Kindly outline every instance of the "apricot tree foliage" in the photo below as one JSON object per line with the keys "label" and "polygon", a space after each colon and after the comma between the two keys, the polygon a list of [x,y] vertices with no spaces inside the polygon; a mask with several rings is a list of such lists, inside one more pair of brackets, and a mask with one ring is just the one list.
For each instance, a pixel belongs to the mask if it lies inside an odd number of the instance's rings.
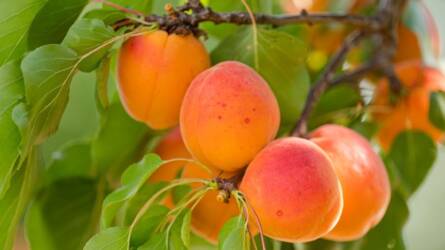
{"label": "apricot tree foliage", "polygon": [[[0,2],[0,249],[12,249],[17,231],[22,223],[31,249],[192,249],[200,244],[211,249],[212,245],[197,240],[195,233],[217,244],[220,249],[404,249],[402,230],[409,214],[407,201],[422,183],[434,162],[445,128],[445,89],[442,74],[433,68],[438,50],[438,40],[433,20],[422,2],[412,0],[348,1],[324,1],[323,8],[291,9],[286,1],[250,0],[165,1],[115,0],[18,0]],[[212,64],[233,60],[247,64],[267,82],[279,105],[280,121],[278,132],[278,137],[293,136],[307,138],[310,132],[324,124],[336,123],[357,131],[378,147],[391,181],[391,202],[382,220],[364,236],[353,241],[343,242],[320,239],[307,243],[285,243],[263,231],[257,216],[247,216],[243,209],[249,209],[242,191],[237,190],[245,171],[232,176],[208,174],[184,150],[172,157],[157,144],[167,131],[155,130],[133,119],[144,121],[130,112],[121,87],[120,99],[116,89],[117,67],[120,48],[127,40],[161,31],[181,37],[188,36],[202,41],[210,55]],[[95,71],[96,98],[100,124],[94,137],[80,143],[76,137],[59,150],[59,156],[46,163],[42,158],[42,147],[47,139],[57,131],[69,99],[72,79],[79,73]],[[175,70],[182,80],[188,76],[186,69],[195,63],[196,55],[184,47]],[[153,181],[162,165],[179,171],[169,173],[169,182]],[[214,221],[221,211],[213,202],[215,197],[229,203],[228,213]],[[194,210],[210,212],[210,218],[197,225]],[[141,64],[128,62],[128,75]],[[209,66],[205,61],[191,78]],[[190,126],[196,135],[203,128]],[[278,123],[268,110],[269,119]],[[138,88],[130,94],[138,96]],[[172,120],[179,119],[178,110]],[[209,231],[213,226],[221,230]],[[136,77],[145,77],[142,71]],[[171,80],[173,87],[179,81]],[[375,86],[377,94],[370,93]],[[190,178],[176,178],[180,175]]]}

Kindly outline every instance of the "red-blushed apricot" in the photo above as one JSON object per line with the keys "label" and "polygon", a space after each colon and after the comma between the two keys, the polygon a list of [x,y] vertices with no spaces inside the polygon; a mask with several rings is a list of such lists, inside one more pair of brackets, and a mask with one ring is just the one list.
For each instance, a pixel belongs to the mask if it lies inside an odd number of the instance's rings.
{"label": "red-blushed apricot", "polygon": [[[154,152],[160,156],[162,160],[168,160],[180,158],[187,159],[191,159],[191,156],[187,150],[183,142],[180,132],[180,128],[175,128],[164,137],[155,148]],[[188,163],[184,161],[175,161],[162,165],[149,179],[149,183],[155,183],[163,181],[165,182],[169,182],[177,178],[179,173],[181,169]],[[171,208],[175,206],[171,195],[168,195],[164,202],[165,205]]]}
{"label": "red-blushed apricot", "polygon": [[293,137],[273,141],[260,152],[249,165],[239,188],[244,194],[248,202],[258,215],[264,234],[274,239],[290,242],[305,242],[317,239],[327,234],[336,224],[340,217],[343,205],[342,194],[340,184],[328,155],[318,146],[309,140]]}
{"label": "red-blushed apricot", "polygon": [[216,65],[200,74],[191,84],[184,98],[180,115],[180,123],[181,131],[186,146],[193,157],[205,164],[224,171],[233,172],[247,165],[260,150],[276,136],[280,121],[280,113],[277,101],[266,81],[251,68],[241,63],[233,61],[228,61]]}
{"label": "red-blushed apricot", "polygon": [[[193,210],[191,221],[192,227],[195,233],[212,243],[216,244],[218,240],[218,236],[220,231],[226,222],[231,218],[240,214],[240,211],[234,198],[230,198],[228,204],[217,200],[218,191],[214,190],[211,190],[203,197]],[[213,174],[209,173],[202,168],[190,162],[185,168],[183,174],[183,178],[196,178],[211,179],[220,174],[213,170]],[[225,178],[231,177],[234,173],[222,173],[220,177]],[[201,184],[195,184],[191,187],[198,188]]]}
{"label": "red-blushed apricot", "polygon": [[388,150],[394,139],[400,132],[410,129],[416,129],[425,132],[435,140],[440,142],[444,137],[444,133],[430,122],[429,117],[429,96],[434,91],[445,91],[445,76],[439,71],[433,68],[425,66],[416,60],[402,63],[396,65],[396,72],[400,79],[405,89],[406,94],[400,97],[395,104],[391,104],[387,79],[382,80],[377,87],[373,103],[372,114],[375,120],[380,123],[380,128],[377,134],[379,142],[383,149]]}
{"label": "red-blushed apricot", "polygon": [[120,96],[127,111],[134,119],[145,123],[153,129],[163,129],[172,127],[178,124],[180,107],[185,93],[192,80],[201,72],[210,66],[209,56],[202,43],[192,35],[185,36],[167,33],[159,30],[128,39],[121,48],[118,61],[118,75]]}
{"label": "red-blushed apricot", "polygon": [[358,239],[365,235],[372,227],[379,223],[384,215],[390,201],[391,189],[387,173],[384,164],[378,155],[373,151],[372,147],[366,139],[351,129],[335,125],[324,125],[315,130],[310,136],[312,141],[322,148],[328,155],[332,161],[336,173],[339,178],[342,187],[344,204],[343,211],[339,221],[332,231],[323,238],[325,238],[337,241],[346,241]]}

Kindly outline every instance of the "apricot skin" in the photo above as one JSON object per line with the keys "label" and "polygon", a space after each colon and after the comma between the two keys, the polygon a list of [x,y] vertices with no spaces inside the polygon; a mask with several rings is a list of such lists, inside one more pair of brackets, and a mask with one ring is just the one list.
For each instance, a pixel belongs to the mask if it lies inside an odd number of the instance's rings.
{"label": "apricot skin", "polygon": [[380,123],[380,128],[377,134],[377,137],[383,149],[388,150],[396,136],[404,130],[413,129],[421,130],[429,135],[436,141],[440,141],[444,138],[444,133],[434,126],[429,119],[429,96],[434,91],[445,91],[445,77],[439,70],[424,66],[420,62],[414,61],[410,61],[396,65],[396,72],[406,90],[406,94],[400,97],[395,104],[391,104],[389,97],[389,90],[387,80],[382,80],[377,87],[373,104],[373,118]]}
{"label": "apricot skin", "polygon": [[248,167],[239,189],[244,193],[245,197],[257,214],[261,223],[264,234],[274,239],[289,242],[305,242],[314,240],[327,234],[336,224],[342,211],[343,203],[340,184],[329,158],[316,144],[308,140],[294,137],[289,137],[272,142],[258,154]]}
{"label": "apricot skin", "polygon": [[194,158],[209,166],[225,171],[232,172],[246,166],[258,152],[270,141],[275,137],[280,123],[280,113],[277,101],[267,83],[252,69],[245,65],[238,62],[228,61],[219,64],[201,73],[191,84],[184,98],[180,115],[180,125],[183,138],[187,148]]}
{"label": "apricot skin", "polygon": [[[217,200],[218,191],[212,190],[207,192],[193,210],[191,222],[193,231],[198,235],[214,244],[218,243],[218,236],[220,231],[226,222],[231,218],[241,214],[234,198],[230,198],[228,203],[221,202]],[[211,174],[195,164],[190,163],[185,168],[183,174],[183,178],[196,178],[211,179],[220,174],[215,171]],[[227,178],[232,176],[232,173],[224,173],[219,177]],[[197,189],[200,185],[198,184],[192,186]]]}
{"label": "apricot skin", "polygon": [[371,145],[360,135],[350,129],[335,125],[325,125],[315,130],[311,135],[311,140],[323,149],[329,156],[333,163],[334,168],[342,186],[344,205],[342,214],[338,223],[332,231],[324,237],[331,240],[340,241],[346,241],[358,239],[363,236],[382,219],[389,204],[391,191],[389,180],[385,167],[381,159],[373,150]]}
{"label": "apricot skin", "polygon": [[120,96],[127,111],[134,119],[145,123],[153,129],[165,129],[177,125],[179,118],[179,113],[182,100],[187,89],[194,77],[210,66],[209,56],[201,42],[192,35],[182,36],[174,34],[169,35],[164,31],[156,31],[128,39],[124,44],[121,49],[118,61],[118,84]]}

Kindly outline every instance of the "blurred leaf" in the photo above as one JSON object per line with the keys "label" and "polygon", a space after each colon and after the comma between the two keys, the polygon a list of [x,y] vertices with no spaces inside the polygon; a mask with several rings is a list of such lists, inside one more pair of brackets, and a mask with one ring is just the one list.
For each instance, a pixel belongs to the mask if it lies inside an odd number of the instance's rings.
{"label": "blurred leaf", "polygon": [[27,51],[27,42],[28,30],[36,14],[46,2],[48,0],[1,0],[0,5],[0,65],[2,65],[8,61],[19,58],[23,53]]}
{"label": "blurred leaf", "polygon": [[338,85],[338,86],[331,88],[323,94],[312,112],[309,124],[309,128],[315,128],[326,123],[330,123],[335,122],[338,118],[351,117],[355,111],[352,108],[356,106],[361,99],[359,92],[351,86],[347,85]]}
{"label": "blurred leaf", "polygon": [[19,128],[16,125],[13,119],[13,109],[24,96],[23,80],[20,68],[20,62],[13,61],[0,67],[0,146],[0,199],[1,199],[9,187],[15,164],[19,157],[21,136]]}
{"label": "blurred leaf", "polygon": [[122,174],[122,178],[121,180],[122,186],[111,193],[106,197],[103,203],[101,219],[101,228],[105,229],[106,228],[110,227],[115,215],[120,207],[127,201],[134,197],[140,189],[147,181],[150,176],[163,162],[160,157],[155,154],[148,154],[139,162],[131,166]]}
{"label": "blurred leaf", "polygon": [[362,121],[358,120],[353,122],[348,126],[369,140],[373,137],[378,130],[378,124],[374,122]]}
{"label": "blurred leaf", "polygon": [[[182,0],[152,0],[151,3],[150,9],[152,13],[159,14],[159,15],[167,13],[165,11],[165,5],[168,4],[172,4],[173,6],[177,6],[182,2],[186,2]],[[126,1],[124,0],[119,0],[122,1]],[[148,0],[146,1],[149,2]]]}
{"label": "blurred leaf", "polygon": [[430,95],[429,121],[430,120],[434,126],[442,130],[445,130],[445,92],[435,92]]}
{"label": "blurred leaf", "polygon": [[171,194],[173,201],[174,204],[178,204],[192,189],[189,185],[180,185],[182,186],[178,186],[172,189]]}
{"label": "blurred leaf", "polygon": [[157,250],[168,250],[166,242],[166,233],[156,233],[158,234],[154,234],[145,244],[138,248],[136,249],[141,250],[152,250],[156,249]]}
{"label": "blurred leaf", "polygon": [[105,25],[103,21],[96,19],[79,19],[69,30],[63,42],[64,45],[76,51],[78,55],[84,55],[88,53],[93,49],[97,47],[100,43],[102,47],[94,53],[83,59],[79,66],[80,70],[89,72],[97,68],[100,62],[106,54],[109,49],[113,44],[114,40],[112,38],[117,35],[111,27]]}
{"label": "blurred leaf", "polygon": [[118,100],[111,103],[110,105],[100,117],[100,127],[96,136],[92,143],[92,154],[94,167],[100,172],[111,170],[119,171],[124,167],[133,162],[136,156],[140,154],[144,144],[147,140],[149,130],[146,125],[135,121],[128,115]]}
{"label": "blurred leaf", "polygon": [[112,227],[114,228],[109,228],[100,232],[91,238],[87,243],[83,249],[86,250],[96,250],[101,249],[106,250],[128,250],[129,248],[128,237],[129,239],[129,229],[126,227]]}
{"label": "blurred leaf", "polygon": [[227,221],[224,225],[219,234],[219,238],[218,247],[219,250],[231,250],[235,249],[244,250],[249,249],[249,241],[246,230],[245,226],[245,222],[240,215]]}
{"label": "blurred leaf", "polygon": [[93,234],[98,222],[98,212],[101,210],[99,206],[102,200],[103,191],[98,191],[102,188],[98,187],[99,184],[94,180],[90,179],[76,177],[56,181],[42,190],[33,202],[27,213],[26,220],[26,233],[32,249],[53,250],[63,249],[68,250],[77,250],[82,249],[87,240]]}
{"label": "blurred leaf", "polygon": [[[152,3],[153,2],[157,2],[160,0],[111,0],[109,1],[120,5],[127,8],[140,11],[146,14],[148,14],[151,9]],[[105,5],[104,9],[109,9],[112,7],[106,6]],[[169,1],[172,2],[176,0],[174,0],[173,1]],[[163,1],[165,0],[161,0]]]}
{"label": "blurred leaf", "polygon": [[190,241],[190,231],[191,213],[190,209],[186,208],[178,215],[177,215],[176,219],[171,226],[171,228],[168,235],[168,239],[169,249],[181,250],[185,250],[189,249]]}
{"label": "blurred leaf", "polygon": [[131,236],[131,246],[139,246],[143,244],[155,233],[155,231],[160,224],[166,217],[169,210],[167,207],[157,204],[155,204],[149,208],[141,218],[136,225]]}
{"label": "blurred leaf", "polygon": [[[152,196],[163,188],[167,186],[168,182],[161,182],[157,183],[147,183],[142,186],[135,196],[128,201],[126,207],[124,220],[127,225],[131,224],[134,219],[136,215],[142,207]],[[160,198],[161,200],[162,198],[162,194]]]}
{"label": "blurred leaf", "polygon": [[103,110],[107,109],[110,104],[110,102],[108,96],[108,84],[109,80],[110,68],[111,59],[112,58],[108,57],[103,60],[102,61],[99,67],[96,71],[96,102],[98,107],[100,111],[105,111]]}
{"label": "blurred leaf", "polygon": [[78,60],[77,54],[73,51],[60,45],[46,45],[35,50],[26,56],[22,62],[22,68],[25,84],[25,88],[27,101],[30,107],[30,123],[25,141],[29,144],[42,142],[45,138],[56,131],[65,108],[68,101],[68,95],[70,83],[75,72]]}
{"label": "blurred leaf", "polygon": [[8,250],[12,249],[18,223],[21,221],[22,215],[28,203],[32,191],[34,187],[34,181],[36,173],[39,167],[39,162],[35,150],[32,150],[29,155],[23,166],[12,176],[10,188],[0,200],[0,249],[4,250]]}
{"label": "blurred leaf", "polygon": [[107,25],[111,25],[122,19],[126,18],[126,17],[125,13],[115,9],[95,9],[88,12],[84,15],[83,14],[83,18],[93,19],[97,19],[101,20]]}
{"label": "blurred leaf", "polygon": [[437,150],[435,142],[427,135],[419,131],[406,131],[399,134],[395,139],[387,156],[389,162],[394,165],[395,169],[394,169],[398,183],[407,197],[414,193],[423,181],[433,164],[436,158]]}
{"label": "blurred leaf", "polygon": [[366,235],[363,239],[358,241],[356,246],[351,249],[368,250],[377,250],[375,249],[384,250],[386,249],[391,250],[404,250],[405,246],[403,240],[402,233],[403,227],[408,219],[409,213],[408,207],[404,198],[401,193],[396,191],[392,193],[391,203],[382,221]]}
{"label": "blurred leaf", "polygon": [[[309,88],[309,77],[305,65],[305,60],[307,49],[304,43],[292,36],[286,33],[278,31],[259,28],[258,33],[258,39],[259,67],[257,70],[265,79],[269,84],[277,99],[281,110],[281,121],[282,127],[289,129],[294,125],[300,114],[306,98]],[[219,45],[212,54],[212,58],[214,62],[219,62],[227,60],[237,60],[254,67],[254,53],[252,33],[250,28],[245,28],[229,37]]]}
{"label": "blurred leaf", "polygon": [[28,45],[31,50],[46,44],[56,44],[61,42],[65,36],[69,28],[75,21],[77,19],[81,12],[88,2],[88,0],[48,0],[41,10],[37,14],[34,19],[29,30]]}
{"label": "blurred leaf", "polygon": [[52,154],[51,161],[47,169],[46,178],[48,183],[50,183],[61,179],[75,177],[93,177],[92,161],[91,156],[91,147],[90,143],[84,142],[74,142],[76,143],[71,143],[65,146],[59,151],[57,151]]}

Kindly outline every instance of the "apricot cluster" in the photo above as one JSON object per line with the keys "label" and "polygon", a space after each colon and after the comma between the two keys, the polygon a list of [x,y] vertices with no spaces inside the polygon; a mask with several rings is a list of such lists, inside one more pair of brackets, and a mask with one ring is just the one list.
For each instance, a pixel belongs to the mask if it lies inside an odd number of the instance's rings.
{"label": "apricot cluster", "polygon": [[[119,57],[119,87],[122,100],[129,114],[155,129],[165,129],[179,125],[164,137],[154,151],[165,160],[180,158],[191,159],[195,161],[176,161],[164,165],[150,178],[149,182],[170,181],[176,178],[194,178],[231,180],[233,176],[242,176],[234,185],[236,190],[229,190],[229,196],[221,202],[215,198],[221,193],[216,190],[206,193],[193,208],[191,221],[194,231],[211,242],[217,242],[219,232],[226,221],[240,213],[239,202],[230,196],[230,192],[241,192],[244,201],[248,204],[246,217],[249,221],[249,229],[251,233],[261,232],[274,239],[290,242],[302,242],[311,241],[322,237],[342,241],[360,238],[381,220],[389,203],[390,195],[390,186],[384,165],[369,143],[353,130],[335,125],[325,125],[315,130],[306,138],[289,137],[276,139],[280,123],[280,112],[277,100],[267,82],[249,66],[233,61],[222,62],[211,67],[208,55],[200,41],[192,36],[169,35],[163,31],[156,31],[146,35],[131,38],[124,44]],[[171,196],[163,202],[171,208],[175,205]],[[204,184],[194,184],[192,188],[199,188]],[[201,164],[207,166],[210,172],[201,168]]]}

